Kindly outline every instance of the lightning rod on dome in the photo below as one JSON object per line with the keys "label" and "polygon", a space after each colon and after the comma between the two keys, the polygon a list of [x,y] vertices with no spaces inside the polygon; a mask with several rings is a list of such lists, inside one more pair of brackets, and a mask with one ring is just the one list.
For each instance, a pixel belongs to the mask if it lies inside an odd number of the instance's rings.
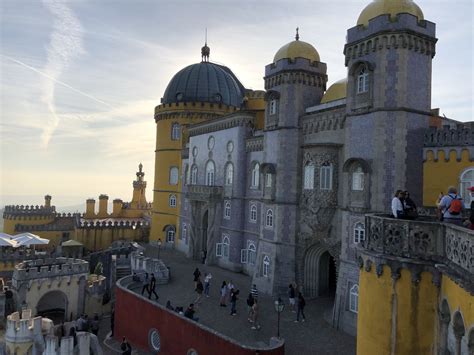
{"label": "lightning rod on dome", "polygon": [[201,52],[202,62],[209,62],[210,49],[208,45],[207,44],[207,28],[205,28],[205,45],[201,48]]}
{"label": "lightning rod on dome", "polygon": [[296,30],[296,34],[295,38],[298,42],[299,38],[299,27],[297,27]]}

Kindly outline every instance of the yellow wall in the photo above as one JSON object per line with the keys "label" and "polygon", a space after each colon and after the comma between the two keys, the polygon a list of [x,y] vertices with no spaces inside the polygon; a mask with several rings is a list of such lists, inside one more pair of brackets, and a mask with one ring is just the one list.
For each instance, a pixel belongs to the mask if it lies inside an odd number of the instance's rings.
{"label": "yellow wall", "polygon": [[112,242],[118,240],[137,241],[142,240],[142,230],[139,228],[135,229],[129,228],[119,228],[115,227],[107,228],[101,227],[103,228],[81,228],[76,230],[74,238],[71,234],[71,239],[77,240],[85,246],[88,250],[95,251],[108,248]]}
{"label": "yellow wall", "polygon": [[19,224],[26,225],[41,225],[48,224],[53,222],[55,218],[54,216],[22,216],[20,217],[16,217],[16,219],[8,218],[4,218],[4,225],[3,232],[12,235],[18,234],[20,232],[15,232],[15,225]]}
{"label": "yellow wall", "polygon": [[427,151],[426,160],[423,165],[423,206],[435,206],[436,201],[440,192],[447,193],[447,188],[452,185],[459,188],[459,179],[462,172],[469,167],[474,167],[474,162],[470,160],[469,151],[466,149],[463,150],[461,156],[461,161],[457,161],[456,151],[450,150],[448,162],[446,158],[444,151],[440,150],[438,154],[438,160],[435,162],[436,154],[436,147],[431,150]]}
{"label": "yellow wall", "polygon": [[444,299],[446,299],[448,303],[450,310],[452,319],[455,311],[460,311],[464,320],[464,324],[466,331],[467,335],[470,328],[474,327],[474,297],[470,295],[470,293],[463,289],[447,276],[443,274],[441,288],[441,293],[440,302]]}
{"label": "yellow wall", "polygon": [[375,354],[379,355],[392,354],[415,354],[419,355],[432,354],[436,324],[436,316],[438,293],[432,282],[432,277],[430,273],[422,273],[421,280],[418,284],[412,282],[412,277],[410,271],[405,269],[401,270],[399,279],[394,281],[391,276],[390,267],[384,266],[382,275],[377,277],[374,266],[369,273],[362,269],[360,273],[359,286],[359,302],[357,344],[357,354]]}
{"label": "yellow wall", "polygon": [[[236,108],[223,105],[218,105],[206,103],[181,103],[177,104],[166,104],[155,107],[155,119],[157,124],[156,139],[154,185],[152,219],[150,235],[150,241],[156,241],[160,238],[163,242],[167,239],[163,229],[168,225],[172,225],[176,227],[175,239],[175,243],[179,243],[179,216],[182,186],[182,167],[181,156],[182,150],[188,141],[187,126],[230,113],[235,112]],[[169,172],[171,167],[177,167],[179,172],[178,175],[178,185],[169,185]],[[180,140],[171,140],[171,131],[173,123],[179,123],[181,126]],[[175,194],[177,201],[176,208],[169,207],[169,198],[170,194]]]}

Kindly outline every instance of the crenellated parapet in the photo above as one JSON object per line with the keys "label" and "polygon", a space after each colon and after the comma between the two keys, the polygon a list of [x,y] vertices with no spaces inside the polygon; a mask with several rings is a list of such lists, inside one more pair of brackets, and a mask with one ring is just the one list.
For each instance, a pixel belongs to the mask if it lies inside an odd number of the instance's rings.
{"label": "crenellated parapet", "polygon": [[431,270],[434,274],[442,272],[447,274],[469,292],[474,295],[474,282],[472,278],[474,271],[474,231],[456,225],[437,222],[428,219],[415,221],[396,219],[381,215],[366,215],[366,236],[360,245],[361,254],[369,258],[364,261],[367,268],[367,260],[371,260],[369,264],[374,262],[381,265],[390,265],[393,269],[407,267],[418,272]]}
{"label": "crenellated parapet", "polygon": [[217,117],[222,114],[235,112],[239,109],[233,106],[229,106],[224,104],[201,102],[176,102],[174,103],[167,103],[156,106],[155,111],[155,121],[167,119],[173,119],[187,117],[196,119],[198,121],[211,119]]}
{"label": "crenellated parapet", "polygon": [[132,272],[140,273],[145,272],[154,274],[158,284],[167,284],[169,281],[169,270],[163,262],[163,261],[159,259],[146,257],[141,255],[137,252],[132,253],[130,260]]}
{"label": "crenellated parapet", "polygon": [[382,15],[370,20],[369,25],[365,27],[360,25],[352,28],[348,30],[347,39],[347,43],[344,49],[346,67],[350,61],[366,55],[372,52],[376,52],[384,49],[397,48],[401,48],[429,56],[434,58],[436,50],[436,27],[434,23],[425,20],[419,21],[417,17],[406,13],[402,13],[391,19],[389,15]]}
{"label": "crenellated parapet", "polygon": [[41,205],[42,206],[36,205],[7,205],[4,209],[3,217],[6,219],[11,219],[27,217],[46,218],[50,218],[55,216],[56,212],[56,206],[51,206],[49,207]]}
{"label": "crenellated parapet", "polygon": [[449,125],[445,125],[441,128],[433,127],[425,131],[424,138],[424,147],[445,147],[468,146],[474,146],[474,121],[466,124],[460,124],[454,128]]}
{"label": "crenellated parapet", "polygon": [[100,228],[104,229],[105,228],[110,228],[131,229],[146,228],[150,226],[150,222],[146,220],[134,220],[130,221],[126,220],[121,220],[115,221],[109,220],[101,221],[93,220],[81,219],[77,227],[78,228],[91,229]]}
{"label": "crenellated parapet", "polygon": [[87,275],[89,271],[89,262],[79,259],[59,257],[54,259],[43,259],[29,260],[18,263],[15,267],[12,280],[14,286],[18,286],[18,284],[27,280],[46,279],[52,279],[79,274],[83,274]]}

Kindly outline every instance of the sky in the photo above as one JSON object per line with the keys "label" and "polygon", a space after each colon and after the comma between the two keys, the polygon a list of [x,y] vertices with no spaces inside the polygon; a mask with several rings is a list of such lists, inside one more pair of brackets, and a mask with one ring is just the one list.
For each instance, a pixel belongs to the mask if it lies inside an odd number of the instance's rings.
{"label": "sky", "polygon": [[[296,26],[300,28],[300,39],[313,44],[328,67],[328,85],[346,76],[343,51],[347,29],[356,25],[358,15],[370,0],[341,0],[281,1],[217,0],[171,1],[147,0],[0,0],[0,205],[16,203],[41,204],[43,195],[50,193],[58,206],[85,203],[84,199],[104,193],[113,198],[131,199],[132,184],[138,164],[142,161],[148,184],[147,197],[152,200],[155,137],[156,131],[153,113],[173,75],[185,66],[198,62],[207,27],[211,61],[228,65],[247,88],[263,89],[264,66],[271,62],[276,51],[294,38]],[[417,0],[426,19],[437,24],[437,52],[433,61],[432,108],[441,108],[441,114],[460,121],[472,121],[473,103],[473,65],[474,39],[473,2],[469,0]]]}

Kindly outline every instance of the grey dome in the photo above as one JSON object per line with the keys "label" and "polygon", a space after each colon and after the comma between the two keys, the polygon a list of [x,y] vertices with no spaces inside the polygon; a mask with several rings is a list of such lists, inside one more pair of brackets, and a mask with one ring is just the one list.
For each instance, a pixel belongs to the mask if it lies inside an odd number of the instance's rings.
{"label": "grey dome", "polygon": [[245,90],[243,86],[229,68],[214,63],[206,62],[202,62],[185,67],[175,75],[167,86],[161,103],[192,102],[203,102],[220,103],[231,106],[241,107]]}

